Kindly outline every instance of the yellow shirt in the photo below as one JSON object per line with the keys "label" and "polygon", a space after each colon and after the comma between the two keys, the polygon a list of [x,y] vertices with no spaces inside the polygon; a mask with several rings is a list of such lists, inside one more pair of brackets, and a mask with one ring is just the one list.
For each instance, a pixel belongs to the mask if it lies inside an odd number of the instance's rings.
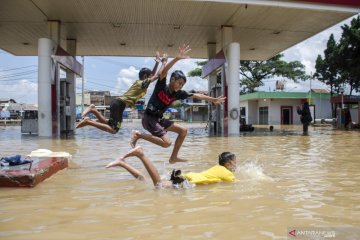
{"label": "yellow shirt", "polygon": [[223,166],[217,165],[207,170],[200,173],[194,173],[192,172],[181,175],[183,176],[190,182],[196,184],[214,183],[223,181],[228,182],[232,182],[236,180],[234,174],[226,168]]}
{"label": "yellow shirt", "polygon": [[150,83],[151,83],[150,79],[147,79],[143,80],[139,80],[135,81],[131,87],[121,96],[118,98],[121,100],[125,103],[133,108],[134,108],[136,103],[139,99],[144,97],[147,91],[147,89]]}

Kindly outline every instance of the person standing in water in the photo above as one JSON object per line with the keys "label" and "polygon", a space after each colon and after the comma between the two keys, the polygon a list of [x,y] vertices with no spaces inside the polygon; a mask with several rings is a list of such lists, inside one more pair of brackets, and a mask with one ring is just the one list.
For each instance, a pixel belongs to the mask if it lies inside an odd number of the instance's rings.
{"label": "person standing in water", "polygon": [[309,105],[309,104],[306,100],[303,104],[302,108],[298,107],[297,108],[297,112],[300,116],[300,120],[303,126],[303,134],[306,135],[308,134],[308,127],[312,121],[313,120],[311,116]]}

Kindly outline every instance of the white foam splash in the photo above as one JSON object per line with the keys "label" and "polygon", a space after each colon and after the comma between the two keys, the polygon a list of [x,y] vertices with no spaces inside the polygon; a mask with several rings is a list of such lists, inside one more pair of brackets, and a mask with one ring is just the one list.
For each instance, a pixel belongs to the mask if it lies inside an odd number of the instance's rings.
{"label": "white foam splash", "polygon": [[263,170],[262,166],[255,161],[256,162],[252,161],[251,162],[247,162],[237,167],[236,171],[235,172],[238,178],[241,179],[257,180],[268,181],[273,181],[273,179],[265,174]]}

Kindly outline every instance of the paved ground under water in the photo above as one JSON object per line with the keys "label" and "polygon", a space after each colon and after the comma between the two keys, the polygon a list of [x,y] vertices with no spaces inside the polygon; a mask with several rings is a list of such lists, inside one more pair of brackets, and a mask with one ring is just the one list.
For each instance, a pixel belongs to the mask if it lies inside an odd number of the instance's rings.
{"label": "paved ground under water", "polygon": [[[184,124],[190,129],[180,152],[180,157],[189,158],[189,162],[170,165],[168,161],[172,148],[164,149],[142,140],[138,142],[158,168],[164,180],[173,168],[179,168],[185,171],[202,171],[218,163],[218,154],[224,151],[231,151],[237,155],[238,167],[236,174],[239,181],[235,183],[222,183],[199,186],[189,189],[154,189],[149,176],[146,183],[138,181],[122,168],[104,169],[105,165],[130,149],[129,138],[131,129],[142,129],[139,122],[125,122],[120,133],[113,135],[88,127],[77,130],[75,137],[68,139],[49,139],[20,134],[20,127],[0,127],[0,156],[19,154],[25,155],[39,148],[68,152],[73,155],[69,168],[58,173],[32,189],[0,189],[0,239],[73,239],[158,239],[287,239],[288,227],[326,227],[342,231],[342,239],[360,239],[360,131],[336,131],[330,127],[316,128],[310,127],[308,136],[302,136],[301,126],[285,127],[275,126],[275,132],[269,132],[266,128],[250,133],[245,133],[238,137],[208,137],[205,128],[206,124]],[[131,158],[127,161],[146,173],[143,167],[137,159]],[[176,135],[170,134],[171,138],[175,140]]]}

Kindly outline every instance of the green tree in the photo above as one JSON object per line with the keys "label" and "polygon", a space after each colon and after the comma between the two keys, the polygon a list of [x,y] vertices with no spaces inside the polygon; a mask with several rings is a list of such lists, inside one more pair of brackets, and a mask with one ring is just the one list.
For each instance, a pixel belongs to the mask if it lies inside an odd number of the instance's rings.
{"label": "green tree", "polygon": [[335,93],[339,93],[339,90],[341,86],[341,74],[338,65],[339,58],[338,53],[338,46],[332,33],[329,38],[327,43],[327,47],[324,51],[324,58],[320,55],[317,56],[315,67],[316,71],[314,75],[318,80],[328,85],[329,85],[331,94]]}
{"label": "green tree", "polygon": [[[188,76],[191,77],[201,76],[202,72],[202,68],[198,67],[199,68],[196,68],[192,70],[189,73],[188,71]],[[197,62],[195,63],[199,66],[203,66],[209,61],[199,61],[201,62]]]}
{"label": "green tree", "polygon": [[[330,87],[330,92],[331,98],[335,92],[339,94],[339,92],[341,85],[342,79],[345,75],[342,76],[339,69],[337,65],[338,59],[338,46],[337,44],[332,33],[329,38],[327,43],[327,47],[324,52],[324,58],[320,55],[317,56],[315,67],[316,71],[313,76]],[[335,112],[334,105],[332,105],[332,114],[335,118]]]}
{"label": "green tree", "polygon": [[[240,61],[240,65],[239,74],[244,77],[240,80],[240,84],[242,88],[241,92],[246,93],[250,93],[255,92],[256,88],[263,85],[263,80],[275,76],[282,76],[295,81],[308,79],[309,76],[305,75],[304,65],[299,62],[300,61],[287,62],[280,59],[284,56],[281,54],[279,54],[274,57],[266,61]],[[196,68],[188,73],[188,76],[192,77],[197,76],[201,76],[201,68]],[[206,64],[207,60],[202,62],[197,62],[197,66],[202,66]]]}
{"label": "green tree", "polygon": [[255,92],[257,87],[262,86],[265,79],[276,76],[282,76],[289,79],[293,80],[294,82],[298,82],[298,80],[305,80],[309,78],[305,73],[305,66],[298,61],[287,62],[281,59],[283,56],[283,54],[279,54],[265,61],[240,61],[240,75],[244,77],[240,81],[240,85],[243,87],[242,92],[246,92],[250,93]]}
{"label": "green tree", "polygon": [[351,96],[353,91],[360,92],[360,30],[360,17],[358,16],[352,20],[350,25],[345,24],[345,25],[341,27],[343,31],[338,47],[337,56],[337,65],[341,73],[342,78],[343,82],[347,84],[350,88],[350,94]]}

